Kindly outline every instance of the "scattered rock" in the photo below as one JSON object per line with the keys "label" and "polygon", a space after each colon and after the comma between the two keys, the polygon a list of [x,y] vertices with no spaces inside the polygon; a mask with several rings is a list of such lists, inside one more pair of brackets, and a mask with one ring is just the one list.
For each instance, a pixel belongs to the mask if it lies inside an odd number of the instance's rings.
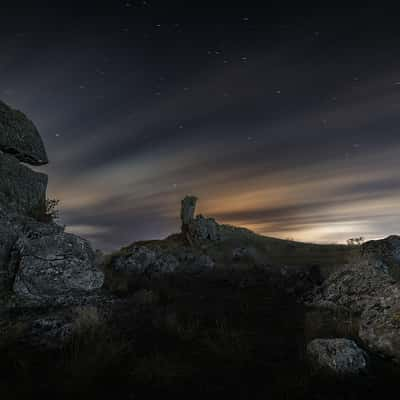
{"label": "scattered rock", "polygon": [[166,273],[175,271],[179,265],[178,260],[173,256],[157,248],[149,248],[146,246],[133,246],[125,254],[115,257],[112,262],[112,270],[115,272],[132,273],[145,275],[150,277],[158,274]]}
{"label": "scattered rock", "polygon": [[113,257],[110,264],[111,271],[118,273],[136,274],[151,278],[164,274],[177,272],[179,271],[191,273],[198,273],[204,271],[212,270],[215,266],[214,260],[209,256],[205,254],[199,254],[192,248],[183,246],[179,247],[175,246],[167,247],[160,245],[147,245],[132,245]]}
{"label": "scattered rock", "polygon": [[354,341],[347,339],[340,338],[338,339],[315,339],[307,345],[307,356],[314,372],[321,374],[328,374],[345,377],[351,375],[356,375],[367,372],[368,366],[368,356]]}

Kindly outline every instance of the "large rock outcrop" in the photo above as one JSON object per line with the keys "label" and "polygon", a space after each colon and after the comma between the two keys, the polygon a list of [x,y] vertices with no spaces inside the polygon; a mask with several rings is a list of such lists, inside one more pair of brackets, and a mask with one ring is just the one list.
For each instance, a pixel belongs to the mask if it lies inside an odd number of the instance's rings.
{"label": "large rock outcrop", "polygon": [[121,273],[136,276],[144,276],[149,278],[156,277],[161,275],[180,271],[187,272],[199,272],[212,270],[215,266],[215,262],[208,255],[200,253],[192,248],[183,246],[175,246],[165,247],[160,241],[159,245],[151,243],[135,244],[114,255],[111,259],[109,266],[109,270],[115,273]]}
{"label": "large rock outcrop", "polygon": [[103,286],[103,273],[96,268],[95,255],[88,242],[82,238],[64,232],[64,228],[54,223],[46,212],[46,198],[47,176],[32,170],[20,162],[36,165],[47,164],[47,155],[39,133],[31,121],[23,114],[0,102],[0,291],[13,291],[19,298],[40,303],[61,301],[76,292],[88,292]]}
{"label": "large rock outcrop", "polygon": [[47,175],[36,172],[21,164],[14,156],[0,152],[0,207],[16,211],[21,214],[28,215],[33,215],[38,212],[42,211],[45,207],[47,183],[48,180]]}
{"label": "large rock outcrop", "polygon": [[400,281],[400,236],[393,235],[381,240],[377,240],[369,241],[362,245],[361,250],[362,256],[368,259],[373,260],[376,262],[380,262],[382,265],[391,276],[398,281]]}
{"label": "large rock outcrop", "polygon": [[0,100],[0,150],[13,155],[20,161],[33,165],[41,165],[46,164],[48,160],[44,145],[38,131],[32,121],[27,118],[22,112],[13,109]]}
{"label": "large rock outcrop", "polygon": [[314,290],[309,299],[308,304],[315,307],[328,308],[343,308],[350,311],[355,314],[359,315],[380,296],[384,289],[395,282],[388,274],[383,271],[374,263],[363,262],[353,265],[349,265],[331,274],[327,280]]}
{"label": "large rock outcrop", "polygon": [[381,241],[369,242],[363,245],[362,252],[366,259],[346,266],[335,272],[320,286],[314,290],[307,300],[307,304],[319,309],[342,309],[354,316],[359,320],[358,336],[371,352],[400,363],[400,284],[391,272],[394,268],[398,267],[396,256],[398,248],[398,238],[393,236]]}

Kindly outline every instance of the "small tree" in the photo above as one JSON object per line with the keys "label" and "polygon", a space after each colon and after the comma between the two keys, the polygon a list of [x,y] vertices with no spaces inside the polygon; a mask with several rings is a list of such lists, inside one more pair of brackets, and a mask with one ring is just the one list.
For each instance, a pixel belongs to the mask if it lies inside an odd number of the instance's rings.
{"label": "small tree", "polygon": [[364,238],[360,236],[360,237],[351,238],[347,240],[347,245],[348,245],[350,249],[349,248],[348,262],[351,264],[358,264],[366,261],[365,255],[363,253],[363,249],[362,245],[364,241]]}
{"label": "small tree", "polygon": [[347,240],[347,244],[350,246],[360,246],[362,245],[364,241],[364,237],[360,236],[361,237],[351,238]]}

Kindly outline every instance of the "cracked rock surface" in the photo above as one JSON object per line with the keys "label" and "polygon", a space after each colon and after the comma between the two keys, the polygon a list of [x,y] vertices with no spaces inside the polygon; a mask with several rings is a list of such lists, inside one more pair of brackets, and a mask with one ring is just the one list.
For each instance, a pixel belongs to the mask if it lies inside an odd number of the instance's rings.
{"label": "cracked rock surface", "polygon": [[33,165],[40,165],[47,164],[48,160],[44,145],[38,131],[32,121],[27,118],[22,112],[13,109],[0,100],[0,150],[6,153],[14,155],[19,161]]}
{"label": "cracked rock surface", "polygon": [[60,231],[55,226],[54,230],[50,229],[39,237],[30,237],[26,236],[19,239],[15,245],[11,262],[17,265],[17,271],[13,289],[17,295],[34,300],[43,301],[50,300],[54,297],[65,295],[72,291],[88,291],[100,288],[103,283],[103,274],[93,266],[95,255],[88,242],[80,237]]}
{"label": "cracked rock surface", "polygon": [[22,113],[11,108],[0,100],[0,290],[8,295],[14,294],[19,298],[41,303],[62,303],[71,298],[76,298],[75,293],[87,293],[101,287],[103,283],[103,273],[97,269],[94,252],[87,241],[77,236],[64,232],[64,228],[54,223],[46,210],[47,175],[32,170],[22,163],[40,165],[48,163],[45,148],[39,133],[33,123]]}

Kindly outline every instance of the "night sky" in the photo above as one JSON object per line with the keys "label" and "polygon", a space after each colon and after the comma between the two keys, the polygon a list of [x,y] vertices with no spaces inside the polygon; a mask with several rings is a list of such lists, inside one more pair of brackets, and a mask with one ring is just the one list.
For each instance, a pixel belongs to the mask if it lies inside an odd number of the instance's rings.
{"label": "night sky", "polygon": [[397,13],[378,8],[342,9],[329,7],[325,4],[315,7],[268,6],[269,2],[235,1],[110,1],[88,2],[36,2],[26,5],[16,1],[9,7],[2,0],[0,14],[0,99],[23,111],[36,123],[46,145],[51,164],[39,169],[49,174],[49,197],[60,198],[61,222],[69,226],[69,230],[91,239],[96,247],[108,250],[142,239],[160,238],[178,230],[180,200],[187,193],[200,197],[199,211],[222,222],[247,227],[265,235],[319,242],[343,242],[348,238],[362,235],[369,239],[399,233],[400,215],[400,40]]}

